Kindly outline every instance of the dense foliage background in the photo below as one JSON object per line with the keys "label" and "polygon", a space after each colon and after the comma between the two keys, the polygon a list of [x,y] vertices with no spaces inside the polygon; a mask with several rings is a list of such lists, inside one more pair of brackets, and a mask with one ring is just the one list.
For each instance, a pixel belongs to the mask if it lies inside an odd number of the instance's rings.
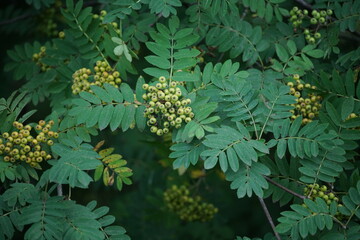
{"label": "dense foliage background", "polygon": [[[307,1],[265,0],[165,0],[105,0],[90,1],[31,0],[1,1],[0,20],[1,44],[0,131],[2,144],[15,142],[11,134],[24,128],[17,123],[30,124],[34,138],[42,134],[48,138],[41,145],[41,149],[51,155],[47,161],[20,160],[15,152],[6,160],[6,151],[0,148],[0,239],[186,239],[301,239],[360,239],[360,181],[358,157],[360,98],[359,72],[360,68],[360,0],[311,0]],[[191,104],[184,103],[184,108],[190,106],[194,115],[190,122],[168,127],[171,133],[159,132],[160,124],[167,120],[157,113],[154,131],[143,113],[153,106],[150,88],[160,82],[163,75],[167,84],[178,82],[180,100],[190,99]],[[163,196],[183,185],[190,193],[189,197],[169,201]],[[38,122],[44,119],[59,137],[55,138]],[[189,210],[197,196],[201,196],[198,205],[207,206],[196,210]],[[29,140],[21,148],[27,144],[34,152],[37,144]],[[105,78],[102,83],[94,84],[100,76]],[[166,92],[167,86],[155,90]]]}

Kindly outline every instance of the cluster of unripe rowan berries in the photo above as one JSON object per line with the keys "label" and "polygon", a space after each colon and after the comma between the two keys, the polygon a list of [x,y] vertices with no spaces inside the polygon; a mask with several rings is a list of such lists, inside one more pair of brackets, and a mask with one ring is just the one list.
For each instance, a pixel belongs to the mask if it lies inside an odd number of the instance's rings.
{"label": "cluster of unripe rowan berries", "polygon": [[58,31],[57,29],[58,25],[56,22],[60,15],[57,14],[59,14],[59,10],[63,3],[59,0],[57,0],[51,8],[46,9],[39,15],[38,20],[38,31],[44,35],[48,36],[49,37],[53,37],[58,35]]}
{"label": "cluster of unripe rowan berries", "polygon": [[36,53],[33,54],[32,59],[36,64],[36,65],[40,67],[41,71],[44,72],[51,68],[50,67],[49,65],[45,64],[41,61],[42,58],[46,56],[46,48],[45,46],[41,46],[40,48],[40,52]]}
{"label": "cluster of unripe rowan berries", "polygon": [[316,87],[311,85],[307,83],[307,84],[302,83],[300,78],[298,74],[294,74],[293,79],[296,81],[294,82],[291,81],[286,84],[290,87],[290,94],[296,97],[296,104],[291,104],[295,109],[289,111],[294,115],[291,116],[291,120],[295,120],[297,117],[301,116],[303,117],[302,122],[304,124],[311,122],[313,118],[317,116],[321,107],[321,103],[322,97],[310,92],[306,90],[316,89]]}
{"label": "cluster of unripe rowan berries", "polygon": [[113,27],[116,33],[119,34],[121,33],[120,29],[118,28],[118,24],[116,22],[106,23],[102,23],[104,19],[104,18],[107,14],[108,13],[104,10],[102,10],[101,9],[100,14],[93,14],[93,18],[96,19],[100,19],[101,23],[100,22],[100,26],[104,27],[105,30],[109,29],[108,28],[108,24],[111,24]]}
{"label": "cluster of unripe rowan berries", "polygon": [[304,195],[308,196],[310,200],[315,200],[316,197],[320,197],[321,198],[329,205],[334,201],[339,202],[339,198],[337,198],[335,194],[330,190],[329,191],[326,185],[319,186],[321,185],[317,184],[310,184],[305,187],[304,190]]}
{"label": "cluster of unripe rowan berries", "polygon": [[317,31],[320,25],[325,24],[326,24],[333,12],[331,9],[318,11],[316,10],[312,10],[311,15],[310,17],[309,11],[305,9],[303,10],[299,9],[298,7],[294,7],[290,12],[290,21],[291,21],[294,28],[296,28],[302,25],[304,18],[309,19],[311,25],[316,25],[315,29],[313,30],[308,29],[304,29],[305,39],[306,39],[308,43],[313,44],[317,41],[316,40],[321,38],[321,34]]}
{"label": "cluster of unripe rowan berries", "polygon": [[192,101],[189,99],[185,99],[182,95],[182,90],[178,87],[181,83],[173,81],[169,81],[163,76],[156,81],[154,85],[144,84],[143,89],[147,91],[142,97],[148,103],[147,107],[144,112],[144,116],[148,118],[147,124],[150,128],[150,131],[160,136],[169,132],[171,127],[180,128],[183,122],[188,123],[193,119],[194,115],[192,108],[188,106]]}
{"label": "cluster of unripe rowan berries", "polygon": [[32,167],[36,167],[42,161],[51,159],[53,157],[44,149],[44,145],[52,146],[54,143],[53,139],[58,138],[59,134],[51,130],[54,124],[54,121],[49,121],[48,123],[43,120],[41,120],[38,125],[36,125],[35,129],[37,133],[35,137],[31,135],[32,126],[28,125],[24,126],[23,124],[18,122],[14,122],[13,126],[17,129],[11,133],[5,132],[0,136],[0,155],[4,155],[4,162],[13,162],[20,161],[28,163]]}
{"label": "cluster of unripe rowan berries", "polygon": [[94,70],[95,74],[92,73],[90,69],[82,68],[78,70],[72,75],[73,81],[72,90],[73,94],[78,94],[82,91],[93,92],[90,90],[90,86],[94,85],[102,87],[106,83],[107,83],[117,88],[122,81],[120,77],[120,73],[112,68],[107,62],[103,61],[97,61]]}
{"label": "cluster of unripe rowan berries", "polygon": [[[339,207],[343,206],[340,202],[340,201],[338,197],[337,197],[333,191],[329,190],[327,186],[325,185],[320,186],[319,184],[308,184],[304,189],[304,194],[312,200],[315,201],[316,198],[321,198],[325,201],[328,206],[332,204],[334,202],[336,202],[338,208]],[[338,220],[342,220],[347,217],[339,212],[337,212],[335,216]],[[305,203],[302,206],[307,207]]]}
{"label": "cluster of unripe rowan berries", "polygon": [[204,202],[200,196],[191,197],[189,189],[183,185],[179,187],[174,185],[165,191],[163,195],[166,205],[170,210],[178,215],[181,220],[186,221],[201,221],[203,222],[210,221],[218,211],[218,210],[213,204]]}

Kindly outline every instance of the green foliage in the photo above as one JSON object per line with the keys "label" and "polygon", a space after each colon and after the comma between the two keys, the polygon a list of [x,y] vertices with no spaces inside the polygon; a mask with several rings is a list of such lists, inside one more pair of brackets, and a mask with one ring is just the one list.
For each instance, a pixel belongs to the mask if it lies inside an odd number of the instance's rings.
{"label": "green foliage", "polygon": [[[125,131],[132,125],[138,112],[142,113],[144,109],[139,102],[135,102],[134,95],[130,87],[125,83],[120,86],[120,91],[109,84],[105,84],[105,89],[95,86],[90,86],[93,93],[85,92],[81,92],[80,95],[81,99],[74,99],[73,103],[75,106],[69,111],[69,115],[75,117],[77,124],[83,124],[87,127],[92,127],[97,125],[100,130],[105,129],[108,125],[112,131],[113,131],[120,127]],[[137,123],[141,128],[144,125],[145,119],[141,118]]]}
{"label": "green foliage", "polygon": [[75,6],[72,1],[67,1],[66,5],[67,9],[62,11],[63,16],[66,18],[68,25],[72,28],[69,32],[70,35],[74,37],[73,42],[75,46],[77,46],[80,51],[80,53],[84,59],[91,59],[96,57],[102,55],[103,45],[102,47],[98,45],[99,42],[103,33],[104,29],[99,26],[99,20],[93,19],[90,13],[93,8],[89,7],[82,9],[83,1],[78,1]]}
{"label": "green foliage", "polygon": [[[302,188],[296,181],[300,176],[299,168],[300,164],[297,158],[293,158],[287,159],[283,158],[281,159],[275,155],[274,160],[267,157],[263,157],[262,161],[270,170],[273,176],[272,179],[274,182],[279,184],[295,192],[301,192]],[[287,204],[291,201],[296,201],[296,197],[293,195],[280,189],[280,188],[273,184],[270,184],[268,189],[264,190],[264,197],[271,196],[273,202],[279,202],[280,205],[283,206]]]}
{"label": "green foliage", "polygon": [[[178,239],[174,230],[169,234],[164,230],[171,226],[184,226],[186,239],[252,239],[247,237],[236,237],[234,226],[226,216],[234,213],[245,199],[259,199],[274,232],[265,234],[262,239],[314,239],[360,239],[360,182],[359,165],[360,115],[359,42],[360,1],[334,0],[293,1],[275,0],[163,0],[117,0],[79,1],[27,0],[24,8],[15,8],[14,4],[0,10],[0,31],[7,37],[26,35],[4,45],[7,51],[4,79],[16,87],[2,85],[0,103],[0,134],[5,134],[0,143],[0,239],[14,239],[21,235],[22,239],[130,239],[123,227],[113,225],[115,218],[106,206],[96,208],[96,201],[71,201],[72,193],[83,194],[94,187],[101,196],[102,189],[114,185],[122,198],[111,197],[120,207],[120,224],[138,230],[128,235],[145,236],[149,239]],[[40,162],[35,169],[25,162],[33,154],[25,151],[12,153],[13,162],[8,156],[14,145],[35,147],[42,138],[23,143],[10,135],[18,134],[15,122],[31,125],[36,133],[46,134],[51,130],[36,123],[41,118],[52,122],[51,135],[56,134],[48,149],[51,160]],[[48,21],[57,23],[49,28],[62,34],[51,39],[52,33],[36,32],[33,19],[40,19],[43,13],[61,7]],[[158,121],[166,112],[179,117],[179,123],[170,130]],[[187,185],[195,195],[183,188],[174,195],[163,193],[172,185]],[[225,185],[236,192],[239,204],[226,200]],[[275,206],[280,205],[278,217],[274,223],[269,217],[275,209],[266,207],[270,199]],[[199,192],[215,196],[213,204],[200,203]],[[160,127],[168,130],[156,136],[149,134]],[[188,107],[191,118],[179,110],[180,105]],[[140,213],[140,205],[153,210],[150,214]],[[165,96],[169,99],[181,97],[186,103],[164,100]],[[318,34],[317,41],[309,41],[310,33]],[[165,207],[172,209],[181,219],[174,218]],[[183,221],[205,220],[209,223],[187,223]],[[319,192],[313,186],[324,186],[326,190]],[[312,96],[317,107],[315,111],[310,100]],[[100,150],[105,140],[110,146]],[[157,92],[149,91],[149,87],[156,86]],[[166,91],[162,99],[158,94]],[[226,205],[232,210],[223,211]],[[170,166],[178,172],[169,171]],[[320,23],[311,24],[314,19]],[[159,161],[152,161],[154,155]]]}
{"label": "green foliage", "polygon": [[[8,34],[11,33],[16,33],[22,36],[28,34],[28,29],[33,28],[35,28],[35,25],[33,19],[29,18],[24,18],[18,23],[14,22],[13,24],[1,24],[0,27],[1,31],[2,31]],[[8,5],[10,6],[3,7],[1,8],[0,13],[0,17],[1,21],[7,22],[8,19],[19,18],[24,15],[29,15],[33,13],[33,9],[23,9],[17,8],[16,9],[14,5]],[[16,25],[16,27],[13,26]]]}
{"label": "green foliage", "polygon": [[293,211],[287,211],[281,212],[282,216],[278,219],[280,223],[277,227],[277,231],[280,233],[284,233],[291,232],[290,235],[292,239],[296,239],[305,238],[309,235],[314,235],[317,231],[326,229],[331,230],[333,227],[333,215],[335,215],[337,210],[335,205],[327,206],[324,200],[318,198],[314,201],[306,199],[304,201],[306,207],[296,204],[290,206]]}
{"label": "green foliage", "polygon": [[179,30],[180,24],[178,17],[172,17],[169,21],[169,28],[160,23],[156,25],[158,32],[150,32],[150,35],[155,42],[146,42],[147,48],[156,55],[150,55],[145,58],[149,63],[157,67],[155,68],[148,68],[144,69],[144,72],[152,76],[157,77],[163,76],[170,79],[174,79],[176,81],[193,81],[192,75],[186,71],[180,71],[178,70],[188,69],[196,65],[195,57],[201,53],[195,49],[184,49],[195,43],[199,36],[193,34],[193,28],[187,28]]}
{"label": "green foliage", "polygon": [[352,217],[356,217],[356,218],[360,219],[360,213],[359,209],[360,205],[360,182],[358,182],[355,189],[355,187],[350,188],[348,194],[342,198],[342,202],[344,203],[344,207],[342,207],[339,209],[341,213],[349,217],[348,224]]}
{"label": "green foliage", "polygon": [[351,1],[342,4],[337,2],[333,5],[335,11],[334,11],[336,18],[340,20],[339,28],[340,26],[340,31],[343,31],[348,30],[352,32],[356,31],[356,26],[360,12],[360,6],[359,2],[355,1]]}
{"label": "green foliage", "polygon": [[169,17],[170,14],[176,15],[177,13],[175,6],[176,7],[181,7],[182,5],[180,0],[166,0],[162,2],[161,2],[154,0],[145,0],[141,2],[143,2],[147,4],[149,4],[149,8],[151,12],[151,13],[160,14],[165,17]]}
{"label": "green foliage", "polygon": [[85,171],[94,169],[100,165],[97,154],[93,152],[92,146],[87,144],[80,144],[80,142],[77,138],[72,141],[68,141],[64,144],[55,144],[52,148],[52,152],[60,156],[60,157],[49,171],[48,178],[50,182],[54,182],[60,184],[69,184],[70,187],[74,187],[87,188],[92,179]]}
{"label": "green foliage", "polygon": [[42,7],[48,7],[52,5],[55,1],[56,0],[26,0],[26,3],[29,4],[33,5],[35,9],[40,9]]}
{"label": "green foliage", "polygon": [[[59,196],[49,197],[46,192],[41,193],[34,185],[26,183],[15,183],[1,196],[0,222],[2,226],[0,233],[2,238],[12,238],[15,229],[22,229],[29,224],[30,226],[25,233],[24,239],[53,239],[62,236],[67,238],[86,239],[95,239],[114,238],[129,239],[125,234],[125,230],[118,226],[110,226],[114,221],[114,217],[110,215],[106,215],[110,209],[106,207],[102,207],[95,209],[96,201],[90,202],[87,206],[77,205],[74,201],[66,200]],[[4,211],[9,211],[5,215]]]}
{"label": "green foliage", "polygon": [[112,6],[110,5],[120,6],[115,9],[113,9],[107,13],[103,20],[106,22],[111,22],[117,19],[117,18],[122,19],[126,19],[126,15],[130,15],[131,14],[133,10],[137,10],[141,9],[142,3],[142,1],[126,0],[118,0],[114,1],[108,0],[102,0],[102,2],[106,4]]}

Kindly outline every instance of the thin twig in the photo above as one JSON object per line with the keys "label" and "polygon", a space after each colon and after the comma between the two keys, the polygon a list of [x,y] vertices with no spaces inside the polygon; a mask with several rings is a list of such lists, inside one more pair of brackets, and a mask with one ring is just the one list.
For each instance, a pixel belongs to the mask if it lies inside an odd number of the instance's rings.
{"label": "thin twig", "polygon": [[28,18],[34,16],[34,14],[31,14],[27,13],[22,15],[21,15],[11,19],[4,20],[0,22],[0,25],[5,25],[14,23],[20,20]]}
{"label": "thin twig", "polygon": [[97,1],[87,1],[89,2],[85,2],[83,6],[84,7],[98,5],[99,5],[101,4]]}
{"label": "thin twig", "polygon": [[295,0],[296,2],[300,4],[304,7],[309,8],[307,9],[312,9],[312,6],[304,0]]}
{"label": "thin twig", "polygon": [[269,222],[274,233],[277,240],[281,240],[281,238],[279,234],[277,232],[275,228],[275,226],[271,216],[263,199],[263,198],[258,197],[260,198],[258,198],[259,200],[261,205],[268,220],[268,222]]}
{"label": "thin twig", "polygon": [[289,189],[274,181],[270,178],[266,176],[263,177],[269,182],[285,191],[301,199],[307,199],[307,197],[303,195],[297,193]]}
{"label": "thin twig", "polygon": [[63,196],[63,191],[62,186],[63,185],[59,184],[57,186],[57,195],[59,196]]}
{"label": "thin twig", "polygon": [[224,57],[224,53],[221,53],[217,61],[217,62],[221,62],[222,58]]}
{"label": "thin twig", "polygon": [[333,216],[331,216],[333,220],[334,221],[340,225],[343,229],[347,229],[347,224],[343,224],[340,220]]}

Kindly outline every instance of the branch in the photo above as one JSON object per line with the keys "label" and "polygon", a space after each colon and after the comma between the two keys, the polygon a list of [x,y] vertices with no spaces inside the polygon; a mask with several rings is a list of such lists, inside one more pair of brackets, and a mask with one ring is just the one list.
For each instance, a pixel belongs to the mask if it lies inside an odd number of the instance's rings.
{"label": "branch", "polygon": [[34,14],[32,14],[26,13],[28,14],[24,14],[11,19],[4,20],[0,22],[0,25],[5,25],[14,23],[20,20],[28,18],[34,16]]}
{"label": "branch", "polygon": [[312,6],[304,0],[295,0],[295,2],[296,2],[303,6],[304,7],[309,8],[307,9],[312,9]]}
{"label": "branch", "polygon": [[307,199],[307,197],[303,195],[297,193],[291,190],[276,182],[270,178],[266,176],[263,177],[269,182],[285,191],[301,199]]}
{"label": "branch", "polygon": [[360,39],[359,35],[355,32],[352,33],[348,32],[341,32],[339,35],[344,38],[350,40],[360,41]]}
{"label": "branch", "polygon": [[275,228],[275,226],[271,216],[263,199],[263,198],[258,197],[260,198],[258,198],[263,209],[268,221],[269,222],[274,233],[277,240],[281,240],[281,238],[279,234],[277,232]]}
{"label": "branch", "polygon": [[59,184],[57,186],[57,192],[58,196],[63,196],[63,191],[62,186],[63,185]]}

